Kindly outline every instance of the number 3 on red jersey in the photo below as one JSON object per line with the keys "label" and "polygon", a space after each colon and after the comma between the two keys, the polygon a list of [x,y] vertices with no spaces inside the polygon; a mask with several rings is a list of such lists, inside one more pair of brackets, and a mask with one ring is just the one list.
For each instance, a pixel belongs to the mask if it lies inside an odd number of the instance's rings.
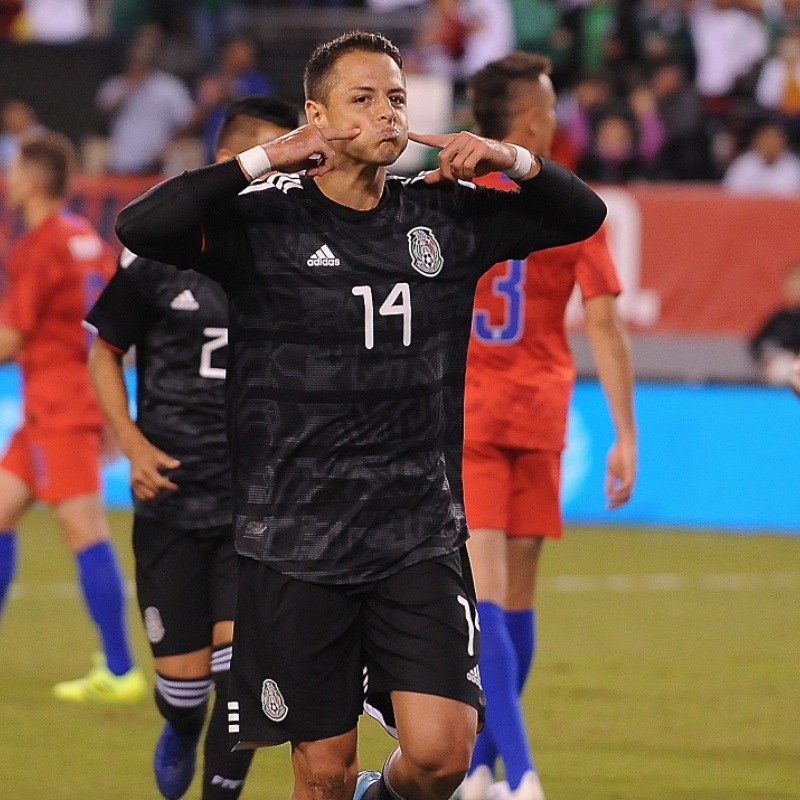
{"label": "number 3 on red jersey", "polygon": [[473,334],[478,341],[488,344],[514,344],[522,337],[524,330],[525,288],[525,260],[507,260],[505,274],[493,278],[492,287],[494,294],[504,299],[505,313],[503,322],[498,325],[491,324],[489,311],[480,309],[475,309],[473,321]]}

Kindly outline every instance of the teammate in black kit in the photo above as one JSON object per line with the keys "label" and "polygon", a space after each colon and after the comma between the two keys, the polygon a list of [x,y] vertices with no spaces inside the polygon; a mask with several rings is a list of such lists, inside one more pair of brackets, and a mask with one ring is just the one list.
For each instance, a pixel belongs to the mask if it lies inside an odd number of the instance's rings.
{"label": "teammate in black kit", "polygon": [[[238,798],[253,752],[230,752],[227,729],[228,683],[236,586],[229,462],[224,407],[228,322],[227,298],[218,284],[198,273],[139,257],[125,250],[116,273],[86,319],[100,333],[90,353],[90,369],[99,399],[130,463],[135,508],[133,530],[138,600],[156,665],[155,701],[166,721],[153,759],[158,786],[165,798],[178,798],[186,792],[194,774],[195,754],[212,685],[217,693],[206,736],[202,797],[206,800]],[[217,139],[218,160],[227,160],[238,152],[286,133],[298,125],[298,109],[277,97],[253,96],[236,101],[227,111]],[[130,419],[122,369],[122,354],[136,345],[138,423]]]}
{"label": "teammate in black kit", "polygon": [[[596,231],[606,214],[602,201],[569,171],[515,146],[463,133],[438,136],[408,134],[405,84],[399,51],[384,37],[356,31],[316,48],[305,69],[307,125],[230,161],[164,181],[121,211],[116,232],[136,252],[202,271],[219,281],[230,299],[228,411],[239,578],[229,729],[243,748],[290,741],[296,780],[292,800],[347,800],[355,795],[386,800],[444,800],[466,774],[483,701],[477,664],[479,643],[474,594],[463,547],[467,535],[460,495],[461,404],[475,282],[495,262],[584,238]],[[395,729],[401,745],[389,758],[382,774],[357,772],[356,726],[366,685],[367,707]],[[386,172],[410,139],[441,148],[438,170],[414,180],[391,179]],[[498,169],[521,181],[521,191],[504,193],[459,182]],[[282,173],[244,191],[250,180],[271,169]]]}

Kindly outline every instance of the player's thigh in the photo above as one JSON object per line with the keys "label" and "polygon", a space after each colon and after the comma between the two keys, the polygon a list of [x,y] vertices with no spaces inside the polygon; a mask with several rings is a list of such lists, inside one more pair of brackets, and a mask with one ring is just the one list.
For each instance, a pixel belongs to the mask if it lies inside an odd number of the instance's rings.
{"label": "player's thigh", "polygon": [[286,576],[251,558],[238,557],[238,590],[231,674],[231,696],[239,730],[230,730],[240,741],[253,743],[310,742],[342,736],[356,726],[363,705],[363,672],[361,610],[362,600],[346,587],[319,585]]}
{"label": "player's thigh", "polygon": [[214,549],[201,531],[178,528],[165,519],[147,517],[137,513],[134,517],[132,540],[135,562],[137,600],[148,640],[154,657],[158,659],[208,650],[212,643],[212,632],[214,623],[212,595],[213,587]]}
{"label": "player's thigh", "polygon": [[355,728],[341,735],[311,742],[296,742],[292,744],[292,760],[295,782],[292,800],[350,800],[353,796],[358,769],[357,742],[357,731]]}
{"label": "player's thigh", "polygon": [[468,440],[464,442],[462,467],[466,518],[470,530],[484,529],[495,530],[507,530],[511,487],[511,473],[512,463],[510,451],[489,443]]}
{"label": "player's thigh", "polygon": [[367,711],[393,733],[396,728],[393,706],[390,699],[394,692],[403,692],[447,698],[472,707],[482,719],[485,703],[478,670],[480,643],[476,603],[464,549],[447,560],[427,561],[412,565],[377,583],[372,589],[364,604],[363,626],[364,656],[367,668]]}

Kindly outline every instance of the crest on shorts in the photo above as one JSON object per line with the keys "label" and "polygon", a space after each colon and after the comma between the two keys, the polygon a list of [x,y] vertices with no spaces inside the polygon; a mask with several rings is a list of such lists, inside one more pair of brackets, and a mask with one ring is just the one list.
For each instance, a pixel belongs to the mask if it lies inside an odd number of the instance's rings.
{"label": "crest on shorts", "polygon": [[150,643],[157,644],[163,640],[165,633],[165,628],[158,608],[149,605],[144,611],[144,624],[147,637]]}
{"label": "crest on shorts", "polygon": [[441,271],[444,261],[439,243],[431,229],[423,226],[417,226],[408,231],[407,235],[412,267],[421,274],[428,277],[433,277]]}
{"label": "crest on shorts", "polygon": [[262,685],[261,700],[262,710],[269,719],[275,722],[280,722],[285,719],[288,713],[288,707],[278,686],[274,680],[270,679],[265,679]]}

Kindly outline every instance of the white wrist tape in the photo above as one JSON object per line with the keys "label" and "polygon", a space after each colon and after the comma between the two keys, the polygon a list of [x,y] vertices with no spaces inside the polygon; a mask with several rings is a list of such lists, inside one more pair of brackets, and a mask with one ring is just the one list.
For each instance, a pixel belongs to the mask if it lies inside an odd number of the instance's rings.
{"label": "white wrist tape", "polygon": [[251,181],[261,177],[272,169],[270,159],[262,146],[258,145],[237,155],[237,159],[242,169]]}
{"label": "white wrist tape", "polygon": [[505,171],[506,176],[514,180],[518,180],[526,177],[531,170],[533,165],[533,157],[530,151],[516,144],[510,144],[516,150],[516,157],[513,166]]}

